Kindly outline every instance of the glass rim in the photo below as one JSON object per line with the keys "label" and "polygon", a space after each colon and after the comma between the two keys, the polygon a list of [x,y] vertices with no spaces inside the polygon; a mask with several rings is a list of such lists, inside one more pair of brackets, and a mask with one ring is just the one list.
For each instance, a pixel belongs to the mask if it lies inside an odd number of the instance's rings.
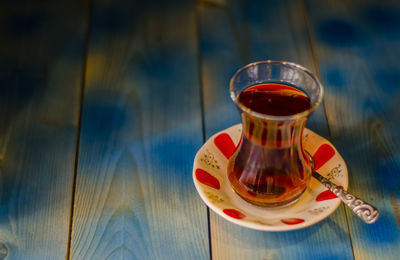
{"label": "glass rim", "polygon": [[[308,69],[300,65],[293,62],[277,60],[264,60],[250,63],[239,69],[232,77],[230,81],[229,88],[230,96],[234,103],[243,111],[257,118],[271,120],[280,121],[295,120],[300,118],[309,116],[319,105],[322,101],[324,90],[323,86],[317,77]],[[239,102],[238,97],[240,95],[236,95],[233,89],[235,80],[240,73],[252,67],[259,65],[260,64],[274,64],[285,65],[302,71],[306,73],[316,84],[320,92],[318,97],[314,104],[308,109],[304,111],[295,114],[284,116],[277,116],[260,113],[252,110],[246,106]]]}

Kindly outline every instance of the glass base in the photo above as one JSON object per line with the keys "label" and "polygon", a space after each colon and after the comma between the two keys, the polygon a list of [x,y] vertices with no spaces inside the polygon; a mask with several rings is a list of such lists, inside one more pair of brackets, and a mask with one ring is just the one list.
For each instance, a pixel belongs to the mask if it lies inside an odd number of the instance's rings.
{"label": "glass base", "polygon": [[307,188],[307,186],[300,194],[288,200],[277,202],[269,203],[250,200],[242,196],[237,192],[233,189],[236,194],[242,199],[251,204],[262,207],[269,208],[281,208],[289,206],[295,204],[300,198]]}

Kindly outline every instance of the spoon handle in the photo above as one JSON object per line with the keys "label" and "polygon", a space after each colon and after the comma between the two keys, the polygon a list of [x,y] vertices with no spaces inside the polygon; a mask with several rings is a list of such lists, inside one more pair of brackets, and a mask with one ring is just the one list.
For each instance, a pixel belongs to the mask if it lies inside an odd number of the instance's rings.
{"label": "spoon handle", "polygon": [[362,219],[365,223],[370,224],[374,223],[379,217],[379,211],[375,207],[351,194],[345,191],[341,188],[324,177],[315,171],[313,171],[312,176],[318,180],[322,184],[332,192],[348,206],[358,217]]}

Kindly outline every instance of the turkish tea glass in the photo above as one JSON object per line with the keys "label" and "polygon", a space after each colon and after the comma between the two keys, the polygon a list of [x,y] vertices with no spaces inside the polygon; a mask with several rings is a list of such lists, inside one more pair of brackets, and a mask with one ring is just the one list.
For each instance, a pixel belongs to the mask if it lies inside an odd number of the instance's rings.
{"label": "turkish tea glass", "polygon": [[[233,189],[239,196],[248,202],[259,206],[270,207],[275,207],[288,205],[297,201],[307,188],[311,177],[312,169],[302,143],[302,134],[308,118],[321,102],[323,94],[323,87],[317,78],[308,70],[300,65],[289,62],[268,60],[249,64],[236,72],[230,83],[230,95],[240,112],[242,123],[242,135],[235,152],[228,161],[228,178]],[[266,111],[253,109],[259,106],[264,106],[270,99],[264,102],[256,99],[252,100],[242,98],[241,94],[255,89],[267,90],[278,98],[275,108],[273,103]],[[304,110],[296,110],[297,102],[281,103],[280,94],[288,92],[295,98],[303,98],[310,105]]]}

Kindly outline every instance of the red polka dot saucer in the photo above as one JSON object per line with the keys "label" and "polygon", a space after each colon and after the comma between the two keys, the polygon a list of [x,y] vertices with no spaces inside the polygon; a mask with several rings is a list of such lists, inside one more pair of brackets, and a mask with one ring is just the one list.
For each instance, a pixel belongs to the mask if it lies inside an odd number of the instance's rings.
{"label": "red polka dot saucer", "polygon": [[[200,149],[195,156],[193,170],[193,178],[194,184],[200,196],[207,206],[222,217],[231,222],[247,228],[266,231],[286,231],[304,228],[319,222],[327,217],[337,209],[341,202],[336,196],[316,180],[312,178],[309,186],[297,202],[286,207],[274,208],[266,208],[253,205],[240,198],[232,189],[227,177],[227,163],[240,139],[242,126],[238,124],[213,135]],[[344,160],[330,142],[308,129],[305,129],[303,135],[303,146],[314,157],[314,164],[319,173],[346,190],[348,186],[348,172]]]}

